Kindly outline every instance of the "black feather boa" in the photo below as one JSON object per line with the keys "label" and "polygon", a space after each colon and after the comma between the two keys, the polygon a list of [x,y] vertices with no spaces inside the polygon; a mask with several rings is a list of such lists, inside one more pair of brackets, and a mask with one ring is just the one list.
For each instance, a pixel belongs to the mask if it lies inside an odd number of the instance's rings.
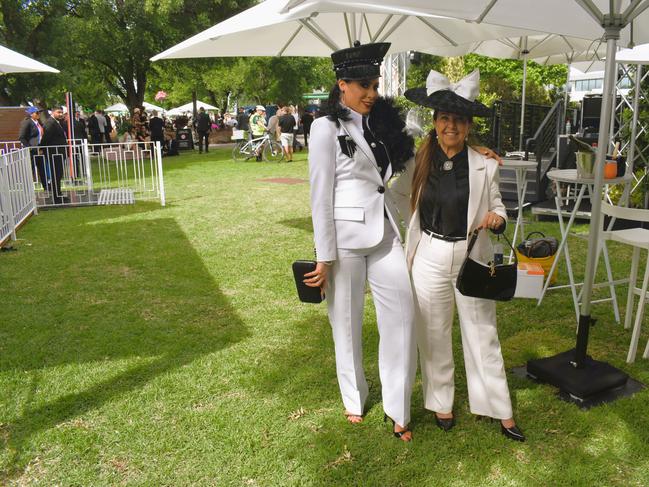
{"label": "black feather boa", "polygon": [[[384,143],[389,153],[393,172],[397,173],[402,171],[405,167],[405,163],[414,155],[414,139],[405,131],[405,123],[402,117],[401,111],[394,103],[393,99],[380,97],[373,106],[369,116],[369,124],[376,137]],[[346,121],[350,119],[349,114],[349,109],[337,103],[323,108],[323,113],[339,127],[339,119]]]}

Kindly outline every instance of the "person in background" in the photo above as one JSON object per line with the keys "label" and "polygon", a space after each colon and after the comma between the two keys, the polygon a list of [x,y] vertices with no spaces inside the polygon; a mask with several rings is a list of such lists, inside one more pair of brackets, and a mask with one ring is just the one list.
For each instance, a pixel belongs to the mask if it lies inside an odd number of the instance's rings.
{"label": "person in background", "polygon": [[162,119],[158,116],[157,110],[153,110],[151,119],[149,121],[150,136],[151,142],[159,142],[162,148],[165,142],[164,133],[164,123]]}
{"label": "person in background", "polygon": [[463,296],[456,288],[457,277],[467,252],[467,240],[474,230],[481,230],[472,254],[481,263],[494,260],[494,252],[486,231],[503,233],[507,214],[500,195],[498,162],[481,154],[466,144],[475,116],[490,116],[489,108],[475,100],[479,92],[479,71],[476,70],[458,82],[452,83],[440,73],[431,70],[424,87],[406,90],[405,97],[415,103],[433,110],[433,128],[417,150],[410,194],[412,215],[407,236],[406,253],[408,265],[411,270],[417,314],[417,332],[425,408],[434,412],[437,426],[447,432],[456,424],[453,411],[454,393],[454,364],[452,346],[452,329],[455,307],[458,311],[470,408],[473,414],[500,420],[502,434],[511,440],[524,441],[525,437],[515,424],[496,323],[496,303],[491,300]]}
{"label": "person in background", "polygon": [[106,112],[102,110],[101,113],[104,118],[105,122],[105,131],[104,135],[105,141],[108,144],[112,143],[112,133],[114,128],[113,123],[111,116],[106,114]]}
{"label": "person in background", "polygon": [[[250,130],[252,138],[257,138],[262,137],[265,133],[267,129],[265,114],[266,112],[265,107],[261,105],[257,105],[255,109],[255,113],[251,116],[249,120]],[[259,162],[262,160],[262,156],[261,151],[262,147],[261,145],[257,150],[256,157],[256,161]]]}
{"label": "person in background", "polygon": [[289,107],[286,107],[283,111],[278,123],[280,132],[280,137],[282,148],[287,162],[292,162],[293,158],[293,140],[295,136],[295,118],[290,112]]}
{"label": "person in background", "polygon": [[278,121],[280,117],[284,111],[284,107],[279,107],[274,115],[271,116],[268,120],[268,125],[267,130],[268,128],[269,137],[274,141],[278,141],[280,133],[278,125]]}
{"label": "person in background", "polygon": [[204,107],[200,107],[196,122],[196,131],[198,135],[198,145],[199,153],[203,153],[203,140],[204,144],[205,152],[209,152],[209,136],[211,131],[211,127],[212,123],[209,116],[205,111]]}
{"label": "person in background", "polygon": [[76,110],[73,123],[75,140],[83,141],[88,139],[87,126],[85,119],[81,115],[79,111]]}
{"label": "person in background", "polygon": [[91,141],[94,147],[94,150],[98,150],[98,146],[103,142],[103,133],[100,129],[99,120],[100,115],[101,117],[101,111],[97,108],[89,118],[88,123],[88,129],[90,133]]}
{"label": "person in background", "polygon": [[47,179],[47,175],[45,167],[45,160],[43,156],[38,154],[38,149],[34,148],[40,145],[43,137],[44,131],[43,127],[40,122],[41,109],[32,105],[24,110],[27,116],[20,124],[19,139],[24,147],[30,147],[30,153],[32,161],[32,168],[34,180],[38,179],[45,190]]}
{"label": "person in background", "polygon": [[305,110],[301,118],[301,123],[303,130],[303,135],[305,143],[305,147],[309,148],[308,147],[308,141],[310,133],[311,128],[314,118],[310,111]]}
{"label": "person in background", "polygon": [[46,146],[48,165],[50,172],[50,184],[48,188],[52,193],[53,203],[58,204],[70,201],[62,195],[61,186],[61,181],[63,174],[63,170],[67,152],[67,135],[63,123],[65,116],[62,107],[56,106],[51,109],[51,116],[44,123],[44,130],[41,145]]}
{"label": "person in background", "polygon": [[248,131],[249,129],[249,115],[245,112],[244,108],[240,107],[238,110],[238,113],[236,119],[237,123],[237,127],[239,130],[243,130]]}

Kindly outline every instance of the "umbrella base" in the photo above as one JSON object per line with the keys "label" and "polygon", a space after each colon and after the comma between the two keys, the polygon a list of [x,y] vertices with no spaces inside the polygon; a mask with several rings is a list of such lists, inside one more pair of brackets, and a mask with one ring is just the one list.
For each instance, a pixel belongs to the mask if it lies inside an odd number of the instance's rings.
{"label": "umbrella base", "polygon": [[542,382],[547,383],[559,388],[561,393],[568,395],[577,402],[596,401],[598,397],[608,394],[612,391],[625,387],[629,378],[627,374],[605,362],[597,361],[587,356],[583,367],[577,368],[571,364],[575,356],[575,350],[573,349],[545,358],[527,361],[527,375]]}

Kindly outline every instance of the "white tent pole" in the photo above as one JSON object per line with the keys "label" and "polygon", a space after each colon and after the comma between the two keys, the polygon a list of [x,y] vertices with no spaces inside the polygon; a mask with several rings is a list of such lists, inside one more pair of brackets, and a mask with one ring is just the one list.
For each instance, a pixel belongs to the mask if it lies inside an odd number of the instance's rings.
{"label": "white tent pole", "polygon": [[630,171],[633,175],[636,142],[639,111],[639,103],[640,87],[642,79],[642,64],[637,64],[636,67],[634,86],[633,117],[631,129],[630,144],[627,154],[627,171]]}
{"label": "white tent pole", "polygon": [[527,48],[527,35],[523,39],[524,44],[522,52],[523,58],[523,78],[521,100],[521,109],[520,126],[519,147],[519,151],[523,151],[523,144],[525,116],[526,89],[527,69],[527,58],[529,52]]}
{"label": "white tent pole", "polygon": [[616,70],[615,56],[617,40],[620,34],[620,25],[606,26],[605,35],[607,49],[602,104],[600,112],[600,125],[598,141],[598,148],[595,167],[595,178],[593,188],[591,214],[588,243],[588,248],[585,272],[578,332],[574,365],[579,368],[585,364],[589,327],[591,326],[590,317],[592,292],[597,262],[601,220],[601,206],[605,157],[608,144],[608,134],[607,129],[611,122],[611,109],[613,102],[611,94],[615,82]]}
{"label": "white tent pole", "polygon": [[[571,68],[572,64],[571,61],[568,65],[568,71],[566,81],[566,85],[564,97],[563,118],[563,122],[565,123],[567,116],[567,112],[569,100],[570,87],[571,73]],[[560,134],[564,128],[560,128]]]}

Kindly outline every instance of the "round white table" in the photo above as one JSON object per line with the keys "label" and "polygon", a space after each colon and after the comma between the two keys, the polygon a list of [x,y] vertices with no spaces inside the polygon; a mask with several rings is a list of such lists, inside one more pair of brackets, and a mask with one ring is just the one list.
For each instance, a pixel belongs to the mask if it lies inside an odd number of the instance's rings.
{"label": "round white table", "polygon": [[[591,201],[595,195],[593,190],[594,178],[585,178],[578,175],[576,169],[555,169],[548,172],[547,176],[555,185],[555,202],[561,234],[561,238],[552,267],[547,275],[552,276],[562,255],[565,259],[570,284],[549,287],[550,279],[546,279],[538,305],[542,302],[544,295],[548,289],[557,289],[567,287],[571,288],[577,321],[579,320],[579,297],[575,288],[582,283],[575,283],[567,240],[570,231],[586,191],[588,189]],[[610,264],[608,253],[604,243],[602,246],[608,281],[599,285],[604,285],[610,288],[611,297],[599,301],[612,301],[616,322],[620,321],[619,313]],[[561,184],[575,185],[576,196],[574,206],[571,210],[567,224],[564,220],[564,210],[562,210],[562,199]],[[626,184],[632,181],[632,175],[603,180],[604,185],[617,184]],[[571,196],[566,196],[566,203],[570,200]]]}

